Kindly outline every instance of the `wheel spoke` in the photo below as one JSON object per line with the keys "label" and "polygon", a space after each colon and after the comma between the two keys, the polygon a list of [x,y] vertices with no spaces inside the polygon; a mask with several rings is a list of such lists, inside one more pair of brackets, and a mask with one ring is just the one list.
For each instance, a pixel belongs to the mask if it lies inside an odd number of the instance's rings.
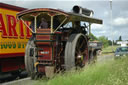
{"label": "wheel spoke", "polygon": [[78,49],[75,53],[76,53],[77,56],[79,53]]}
{"label": "wheel spoke", "polygon": [[81,49],[83,45],[84,47],[85,42],[84,39],[82,43],[80,46]]}
{"label": "wheel spoke", "polygon": [[[86,44],[86,40],[82,37],[81,36],[78,40],[76,47],[76,53],[75,51],[76,55],[76,66],[82,66],[84,61],[86,60],[84,60],[85,58],[86,52],[85,54],[86,47],[84,47]],[[78,56],[81,56],[79,59]]]}
{"label": "wheel spoke", "polygon": [[77,44],[76,49],[78,49],[79,51],[80,47],[79,44]]}
{"label": "wheel spoke", "polygon": [[[84,42],[80,43],[82,42],[77,43],[77,48],[79,51],[82,47],[83,45],[84,47],[85,40]],[[80,40],[79,39],[79,41],[80,41]],[[83,40],[82,39],[82,41],[83,41]]]}
{"label": "wheel spoke", "polygon": [[85,50],[81,52],[81,54],[85,54]]}

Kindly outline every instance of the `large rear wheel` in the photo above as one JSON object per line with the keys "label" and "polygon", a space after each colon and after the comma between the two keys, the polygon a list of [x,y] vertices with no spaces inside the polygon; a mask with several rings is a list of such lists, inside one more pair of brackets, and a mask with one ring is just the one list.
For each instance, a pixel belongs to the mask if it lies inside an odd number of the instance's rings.
{"label": "large rear wheel", "polygon": [[65,51],[65,58],[64,56],[65,60],[65,69],[67,70],[71,70],[69,69],[76,67],[74,68],[79,67],[83,67],[84,66],[88,56],[88,48],[87,41],[86,37],[82,34],[81,33],[79,34],[72,34],[69,38],[66,44]]}

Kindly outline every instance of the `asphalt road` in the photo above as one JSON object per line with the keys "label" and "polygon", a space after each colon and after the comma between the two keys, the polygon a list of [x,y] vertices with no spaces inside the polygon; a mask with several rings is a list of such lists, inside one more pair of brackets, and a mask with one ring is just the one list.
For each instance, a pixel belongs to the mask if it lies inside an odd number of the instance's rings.
{"label": "asphalt road", "polygon": [[34,85],[39,81],[33,80],[32,81],[30,77],[29,77],[27,78],[21,79],[13,81],[0,84],[1,85]]}
{"label": "asphalt road", "polygon": [[110,53],[112,54],[104,55],[102,55],[98,56],[97,60],[99,63],[102,62],[109,60],[114,60],[114,54]]}

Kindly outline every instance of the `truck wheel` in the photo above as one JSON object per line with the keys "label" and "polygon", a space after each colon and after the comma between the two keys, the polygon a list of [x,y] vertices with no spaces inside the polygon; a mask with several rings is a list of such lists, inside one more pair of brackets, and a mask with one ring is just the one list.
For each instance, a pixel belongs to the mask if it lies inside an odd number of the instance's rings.
{"label": "truck wheel", "polygon": [[33,80],[35,78],[36,74],[36,73],[35,69],[34,64],[36,60],[35,56],[33,54],[33,56],[29,53],[35,54],[34,50],[33,52],[29,52],[32,51],[29,49],[34,48],[35,48],[34,39],[35,38],[31,37],[27,44],[25,52],[25,66],[28,73],[31,77]]}
{"label": "truck wheel", "polygon": [[65,69],[68,70],[69,70],[74,67],[83,67],[85,65],[85,61],[88,59],[86,59],[88,55],[88,48],[87,41],[86,37],[82,34],[81,33],[79,34],[72,34],[69,38],[66,44],[65,51],[65,58],[64,56],[65,61],[64,59],[65,65]]}
{"label": "truck wheel", "polygon": [[90,51],[89,54],[89,63],[92,64],[97,62],[97,55],[96,51]]}
{"label": "truck wheel", "polygon": [[102,54],[102,50],[98,50],[97,53],[97,55],[101,55]]}

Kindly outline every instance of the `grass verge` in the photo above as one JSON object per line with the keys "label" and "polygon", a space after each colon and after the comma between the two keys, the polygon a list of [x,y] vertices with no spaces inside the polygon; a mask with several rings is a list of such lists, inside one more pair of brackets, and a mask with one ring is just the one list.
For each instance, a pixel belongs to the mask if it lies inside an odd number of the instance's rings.
{"label": "grass verge", "polygon": [[102,55],[107,55],[105,54],[109,55],[107,54],[113,54],[114,52],[112,51],[115,51],[117,47],[120,47],[117,45],[112,46],[114,47],[110,46],[102,49]]}
{"label": "grass verge", "polygon": [[57,74],[54,78],[47,80],[43,80],[45,79],[39,80],[39,82],[35,85],[128,85],[128,62],[127,64],[128,58],[123,58],[121,59],[120,59],[109,61],[106,62],[101,64],[102,63],[91,65],[89,65],[82,69],[78,71],[73,71],[67,72],[64,74]]}

